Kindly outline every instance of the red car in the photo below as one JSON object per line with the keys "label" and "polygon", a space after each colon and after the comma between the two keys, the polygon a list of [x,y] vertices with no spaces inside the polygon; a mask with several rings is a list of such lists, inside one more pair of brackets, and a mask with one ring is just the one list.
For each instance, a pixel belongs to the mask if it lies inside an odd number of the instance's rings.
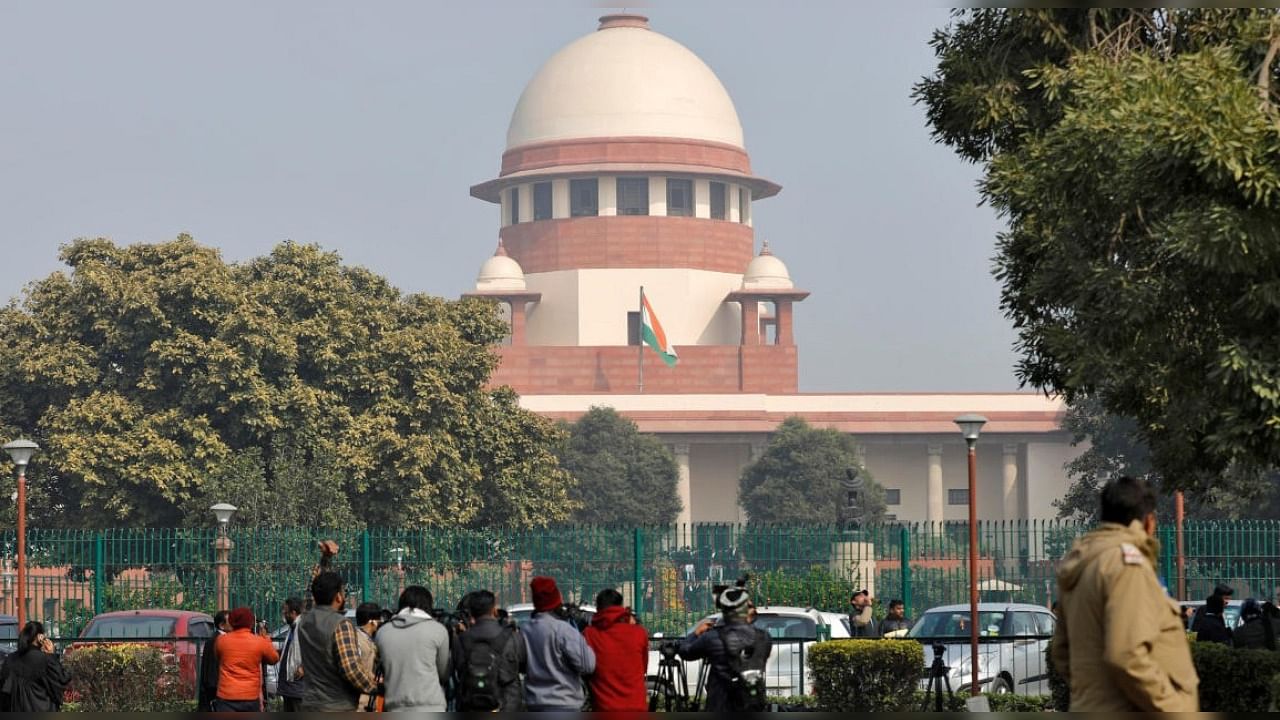
{"label": "red car", "polygon": [[195,687],[201,645],[195,639],[213,637],[215,628],[213,618],[201,612],[159,609],[110,612],[95,616],[80,634],[79,639],[69,650],[103,642],[137,642],[160,647],[166,658],[178,662],[182,683]]}

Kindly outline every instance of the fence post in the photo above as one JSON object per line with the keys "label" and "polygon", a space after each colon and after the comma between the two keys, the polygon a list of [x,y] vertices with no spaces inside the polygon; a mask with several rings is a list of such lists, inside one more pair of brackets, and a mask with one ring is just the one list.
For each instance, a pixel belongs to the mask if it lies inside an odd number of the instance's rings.
{"label": "fence post", "polygon": [[912,590],[910,558],[911,557],[910,536],[907,526],[903,525],[900,529],[900,558],[901,568],[900,572],[901,580],[901,595],[904,605],[904,612],[910,617],[912,610]]}
{"label": "fence post", "polygon": [[643,613],[643,530],[638,527],[634,529],[633,538],[633,609],[638,614]]}
{"label": "fence post", "polygon": [[371,541],[368,529],[364,529],[361,533],[361,597],[362,601],[367,602],[370,597],[370,588],[372,573]]}
{"label": "fence post", "polygon": [[105,612],[104,603],[105,563],[105,532],[99,529],[95,536],[93,588],[93,614],[99,614]]}

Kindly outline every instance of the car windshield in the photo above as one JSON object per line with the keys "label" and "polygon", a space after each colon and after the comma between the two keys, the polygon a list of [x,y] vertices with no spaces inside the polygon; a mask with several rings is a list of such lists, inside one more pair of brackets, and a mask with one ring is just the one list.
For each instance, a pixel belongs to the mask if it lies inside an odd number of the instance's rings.
{"label": "car windshield", "polygon": [[170,638],[174,636],[176,622],[174,618],[140,616],[94,620],[84,632],[83,637],[87,639],[156,638]]}
{"label": "car windshield", "polygon": [[15,624],[5,624],[0,626],[0,641],[13,641],[17,639],[18,635],[18,626]]}
{"label": "car windshield", "polygon": [[[919,638],[970,637],[969,621],[971,614],[967,611],[935,611],[925,613],[909,632],[908,637]],[[1006,612],[1002,611],[979,611],[980,622],[980,636],[997,636],[1002,634]]]}

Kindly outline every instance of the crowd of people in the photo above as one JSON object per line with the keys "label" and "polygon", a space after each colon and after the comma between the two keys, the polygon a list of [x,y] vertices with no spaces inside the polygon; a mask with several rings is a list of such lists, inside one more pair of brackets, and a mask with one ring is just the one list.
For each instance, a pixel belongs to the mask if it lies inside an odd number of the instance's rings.
{"label": "crowd of people", "polygon": [[[346,587],[340,575],[323,568],[312,579],[309,602],[288,599],[280,610],[289,630],[277,650],[263,622],[256,621],[250,608],[238,608],[215,617],[219,632],[203,655],[200,710],[257,712],[266,709],[265,666],[275,666],[276,688],[283,711],[582,711],[646,711],[651,708],[646,679],[649,662],[649,635],[617,589],[607,588],[596,594],[596,613],[587,627],[580,627],[552,577],[535,577],[530,584],[533,615],[519,627],[504,616],[493,593],[485,589],[466,594],[454,613],[437,611],[431,591],[415,584],[402,590],[394,611],[369,603],[357,605],[354,618],[346,617]],[[683,659],[708,662],[707,709],[715,712],[764,708],[763,670],[772,648],[769,634],[753,626],[754,607],[744,587],[716,588],[720,621],[701,623],[679,645]],[[326,560],[337,548],[326,548]]]}

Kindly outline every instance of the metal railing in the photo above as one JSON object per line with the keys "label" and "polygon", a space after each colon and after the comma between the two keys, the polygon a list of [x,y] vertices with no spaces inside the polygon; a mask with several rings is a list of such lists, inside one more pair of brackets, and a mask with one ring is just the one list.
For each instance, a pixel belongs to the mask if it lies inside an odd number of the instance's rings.
{"label": "metal railing", "polygon": [[[273,622],[285,597],[305,597],[320,539],[336,539],[342,548],[333,566],[349,582],[351,599],[391,604],[404,585],[424,584],[434,592],[439,606],[452,607],[468,591],[480,588],[494,590],[503,606],[530,601],[529,580],[536,575],[554,576],[567,600],[588,604],[602,587],[619,588],[651,632],[683,633],[695,619],[712,611],[712,587],[748,573],[757,604],[807,607],[845,613],[852,589],[867,587],[880,599],[903,598],[912,617],[934,606],[968,600],[968,526],[960,522],[889,524],[850,532],[825,526],[762,526],[719,524],[652,527],[569,527],[532,530],[424,528],[420,529],[230,529],[231,548],[220,563],[215,529],[32,530],[28,534],[27,616],[46,620],[55,636],[74,637],[93,615],[105,611],[150,608],[211,610],[244,605]],[[1053,521],[980,522],[978,580],[983,600],[1019,601],[1048,606],[1056,595],[1053,567],[1087,525]],[[1273,597],[1280,584],[1280,521],[1212,522],[1185,523],[1185,580],[1190,598],[1204,597],[1216,582],[1232,584],[1238,597]],[[0,613],[16,614],[13,565],[14,534],[0,532]],[[1166,524],[1159,531],[1163,552],[1159,569],[1171,588],[1177,588],[1173,528]]]}

